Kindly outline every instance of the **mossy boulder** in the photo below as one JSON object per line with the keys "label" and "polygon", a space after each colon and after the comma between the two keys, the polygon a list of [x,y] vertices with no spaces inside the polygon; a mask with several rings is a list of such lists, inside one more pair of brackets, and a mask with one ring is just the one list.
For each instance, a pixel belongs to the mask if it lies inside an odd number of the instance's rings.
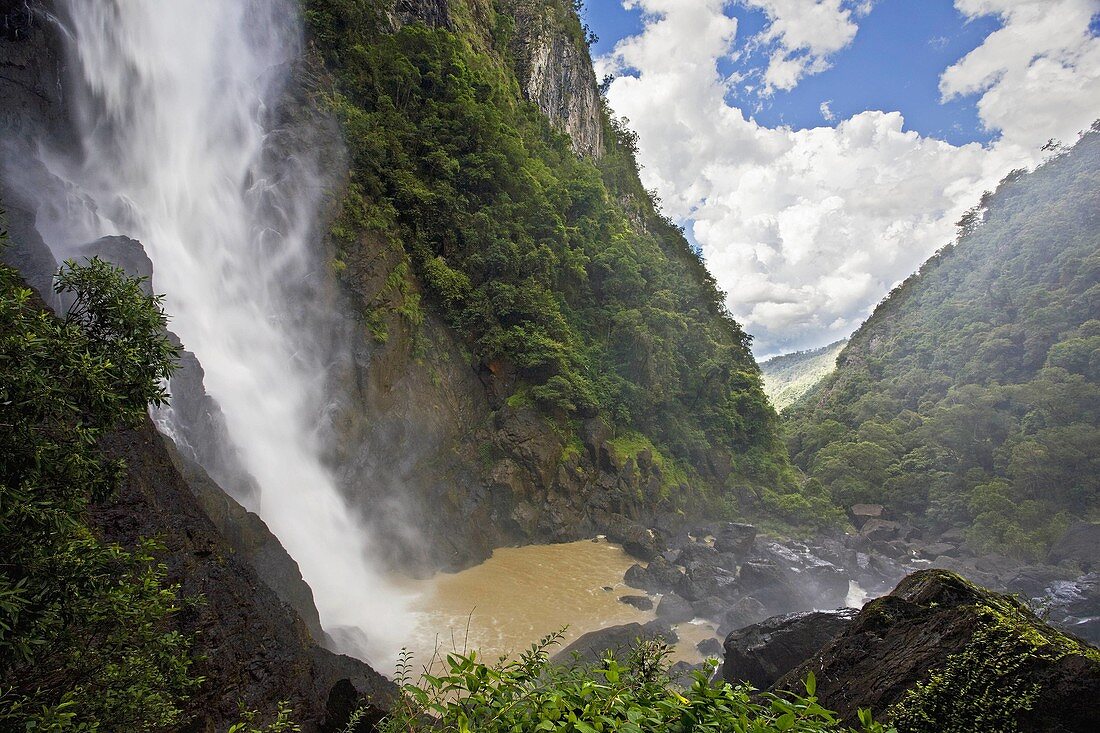
{"label": "mossy boulder", "polygon": [[876,716],[891,721],[901,733],[942,733],[983,731],[1060,732],[1093,731],[1100,716],[1100,650],[1079,639],[1053,629],[1014,598],[987,591],[946,570],[925,570],[906,577],[891,594],[868,603],[847,630],[777,682],[774,689],[798,690],[808,672],[815,672],[820,703],[853,721],[859,707],[870,707]]}

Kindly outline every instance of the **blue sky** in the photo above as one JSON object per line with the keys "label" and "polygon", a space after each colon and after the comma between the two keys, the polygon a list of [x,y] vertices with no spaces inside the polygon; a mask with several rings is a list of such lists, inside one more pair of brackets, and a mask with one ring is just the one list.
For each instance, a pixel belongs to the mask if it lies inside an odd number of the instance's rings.
{"label": "blue sky", "polygon": [[952,237],[956,218],[1013,167],[1037,165],[1049,137],[1071,143],[1100,113],[1100,0],[624,0],[587,0],[583,18],[600,39],[593,49],[598,73],[615,76],[608,97],[614,112],[628,118],[639,135],[643,182],[660,193],[666,212],[683,223],[702,248],[735,316],[755,335],[757,357],[828,343],[856,328],[885,293]]}
{"label": "blue sky", "polygon": [[[854,43],[835,56],[829,70],[806,79],[790,91],[779,91],[765,100],[751,93],[730,94],[729,101],[743,105],[756,121],[768,126],[785,125],[800,129],[829,123],[821,114],[821,104],[827,104],[839,120],[866,109],[895,110],[903,112],[909,129],[959,145],[971,142],[990,143],[994,133],[983,128],[977,113],[973,96],[941,103],[938,84],[941,71],[976,48],[992,32],[1002,25],[996,17],[988,16],[967,21],[950,0],[879,0],[862,21]],[[641,9],[626,10],[618,0],[589,0],[584,9],[584,20],[601,38],[592,51],[596,55],[609,54],[618,40],[643,30]],[[725,14],[738,19],[738,36],[754,36],[768,24],[764,10],[731,5]],[[758,50],[735,62],[725,61],[718,66],[722,72],[751,72],[767,65],[767,56]]]}

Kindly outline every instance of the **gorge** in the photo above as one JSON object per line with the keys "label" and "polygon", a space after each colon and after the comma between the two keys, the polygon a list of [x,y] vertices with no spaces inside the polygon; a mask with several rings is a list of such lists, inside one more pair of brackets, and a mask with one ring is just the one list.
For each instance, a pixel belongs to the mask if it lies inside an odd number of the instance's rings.
{"label": "gorge", "polygon": [[[998,507],[1068,466],[1034,460],[1026,480],[1000,457],[1079,427],[1074,446],[1088,460],[1095,443],[1096,211],[1059,198],[1096,202],[1097,131],[1032,174],[1016,174],[984,200],[988,215],[889,299],[839,353],[835,374],[798,382],[798,399],[782,421],[764,393],[761,372],[702,257],[639,181],[634,135],[601,96],[577,4],[555,0],[114,0],[0,0],[0,199],[11,241],[0,249],[14,314],[53,308],[63,321],[77,291],[53,289],[59,263],[99,256],[163,295],[168,341],[181,349],[166,404],[152,406],[149,419],[95,434],[92,449],[125,462],[110,496],[91,495],[75,516],[82,534],[131,550],[150,537],[176,602],[155,625],[187,638],[196,684],[152,730],[226,731],[251,709],[270,722],[285,701],[304,730],[369,730],[406,698],[389,680],[402,646],[422,657],[450,649],[466,615],[494,595],[512,598],[469,636],[488,656],[519,653],[562,623],[572,625],[565,643],[596,655],[614,640],[680,632],[679,681],[705,656],[731,656],[729,636],[780,614],[832,610],[896,591],[806,646],[784,675],[822,652],[822,698],[866,731],[854,701],[824,695],[856,687],[842,661],[880,627],[941,621],[935,603],[959,609],[953,654],[972,654],[970,613],[1018,614],[1010,633],[1058,650],[1040,659],[1078,671],[1080,688],[1068,693],[1051,672],[1033,692],[1050,730],[1084,730],[1089,714],[1060,718],[1053,702],[1100,689],[1095,551],[1096,485],[1070,476],[1067,497],[1011,515],[1018,528],[993,521]],[[931,464],[927,424],[970,395],[950,372],[890,386],[892,403],[872,399],[889,358],[907,359],[906,334],[876,332],[884,324],[921,322],[906,310],[927,286],[947,312],[966,313],[946,295],[959,258],[1012,236],[1026,260],[1035,245],[1019,234],[1019,216],[1046,222],[1060,266],[1042,280],[1061,308],[1020,373],[1045,380],[1034,405],[1023,386],[994,406],[1016,420],[993,449],[976,438],[968,446],[980,466],[952,462],[956,485]],[[988,360],[1027,340],[1019,307],[989,285],[997,338],[979,358]],[[914,722],[941,699],[904,695],[934,682],[915,673],[873,708],[875,716]],[[0,660],[0,689],[62,714],[66,698],[19,687],[18,673],[57,661],[13,654]],[[1055,630],[1021,607],[930,569],[943,569],[1044,605]],[[5,364],[19,364],[23,339],[5,333]],[[70,433],[81,436],[84,414],[66,402]],[[871,452],[892,468],[873,473],[859,451]],[[19,697],[0,725],[27,714]],[[1014,277],[1048,271],[1016,263]],[[9,613],[33,619],[37,605]],[[3,393],[3,409],[23,404]]]}

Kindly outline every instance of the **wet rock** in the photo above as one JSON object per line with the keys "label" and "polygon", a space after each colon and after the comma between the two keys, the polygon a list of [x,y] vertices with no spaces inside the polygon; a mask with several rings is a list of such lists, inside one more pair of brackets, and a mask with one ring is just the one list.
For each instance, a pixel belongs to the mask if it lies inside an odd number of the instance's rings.
{"label": "wet rock", "polygon": [[626,595],[619,598],[620,602],[631,606],[643,611],[647,611],[653,609],[653,602],[650,597],[643,595]]}
{"label": "wet rock", "polygon": [[934,559],[943,556],[950,556],[958,554],[958,548],[954,545],[942,542],[938,542],[919,547],[918,552],[920,556],[930,559]]}
{"label": "wet rock", "polygon": [[656,612],[657,618],[671,624],[678,623],[691,620],[695,615],[692,605],[689,601],[674,593],[670,593],[663,596],[657,605]]}
{"label": "wet rock", "polygon": [[715,535],[714,547],[720,553],[728,553],[742,559],[749,555],[753,548],[757,533],[756,527],[750,524],[727,523],[719,527]]}
{"label": "wet rock", "polygon": [[582,663],[598,662],[609,650],[619,657],[623,656],[641,640],[654,639],[662,639],[669,643],[675,643],[676,638],[667,624],[657,621],[653,621],[646,624],[632,623],[608,627],[584,634],[550,658],[556,664],[571,664],[575,659]]}
{"label": "wet rock", "polygon": [[1094,569],[1100,569],[1100,523],[1078,522],[1069,528],[1052,546],[1046,559],[1046,563],[1053,564],[1068,562],[1076,565],[1087,572]]}
{"label": "wet rock", "polygon": [[624,576],[624,582],[631,587],[654,592],[666,592],[677,587],[682,576],[682,572],[662,557],[658,556],[645,567],[635,564],[629,568]]}
{"label": "wet rock", "polygon": [[742,592],[750,595],[769,609],[788,610],[799,602],[796,600],[797,592],[787,583],[787,575],[782,568],[772,562],[750,561],[743,564],[739,571],[738,580]]}
{"label": "wet rock", "polygon": [[709,619],[717,621],[727,609],[729,606],[729,601],[716,596],[712,596],[692,602],[695,618]]}
{"label": "wet rock", "polygon": [[896,538],[901,525],[896,522],[878,519],[869,519],[862,527],[860,531],[861,536],[865,539],[872,542],[880,541],[885,542]]}
{"label": "wet rock", "polygon": [[652,561],[658,557],[665,548],[654,532],[638,523],[620,514],[613,514],[608,517],[606,529],[606,534],[609,540],[622,545],[623,549],[633,556],[646,561]]}
{"label": "wet rock", "polygon": [[697,650],[706,658],[716,658],[721,659],[723,654],[723,643],[716,638],[711,637],[700,641],[696,646]]}
{"label": "wet rock", "polygon": [[675,563],[686,567],[691,564],[704,564],[712,566],[717,566],[719,561],[719,553],[713,546],[700,542],[694,541],[685,545],[676,556]]}
{"label": "wet rock", "polygon": [[1061,569],[1049,566],[1028,566],[1018,569],[1006,583],[1005,588],[1008,593],[1016,594],[1028,599],[1038,598],[1044,596],[1053,583],[1058,580],[1066,580],[1066,571]]}
{"label": "wet rock", "polygon": [[737,580],[736,575],[723,569],[703,564],[693,563],[687,567],[677,586],[677,592],[686,599],[694,601],[713,596],[731,599],[737,594]]}
{"label": "wet rock", "polygon": [[869,519],[880,519],[883,517],[884,507],[879,504],[855,504],[850,508],[850,512],[853,519],[853,523],[858,527],[862,527]]}
{"label": "wet rock", "polygon": [[767,608],[758,600],[749,595],[737,601],[721,618],[718,631],[721,636],[732,631],[764,620],[769,614]]}
{"label": "wet rock", "polygon": [[[1041,732],[1093,731],[1100,717],[1100,663],[1093,649],[1047,625],[1012,597],[996,594],[973,585],[956,574],[940,570],[925,570],[906,577],[891,594],[868,603],[844,632],[779,680],[772,689],[800,691],[807,672],[815,672],[820,705],[838,712],[843,721],[852,722],[859,707],[869,707],[878,719],[885,715],[902,730],[1014,730]],[[1029,690],[1026,700],[1017,691]]]}
{"label": "wet rock", "polygon": [[842,633],[855,618],[857,612],[851,608],[835,611],[814,611],[777,616],[729,633],[723,644],[724,660],[721,672],[722,678],[730,682],[746,681],[758,689],[767,689],[786,673],[803,663],[822,647]]}

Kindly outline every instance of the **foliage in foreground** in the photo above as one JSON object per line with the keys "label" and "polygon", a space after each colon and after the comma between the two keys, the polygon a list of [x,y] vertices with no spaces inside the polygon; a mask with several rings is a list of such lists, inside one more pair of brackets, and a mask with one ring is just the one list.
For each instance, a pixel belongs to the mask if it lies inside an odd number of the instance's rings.
{"label": "foliage in foreground", "polygon": [[57,291],[73,301],[65,318],[59,319],[45,309],[12,269],[0,266],[0,730],[48,731],[151,730],[179,722],[181,701],[199,682],[190,675],[189,641],[166,623],[178,607],[177,589],[164,583],[165,568],[154,560],[151,543],[130,551],[101,541],[89,527],[86,516],[91,501],[106,499],[117,487],[124,466],[103,456],[96,442],[111,430],[143,420],[147,405],[165,401],[162,381],[174,368],[175,350],[165,339],[165,318],[157,298],[144,295],[139,282],[106,263],[96,259],[84,266],[66,262],[57,279]]}
{"label": "foliage in foreground", "polygon": [[[794,733],[845,733],[853,730],[837,722],[836,715],[816,704],[814,677],[807,679],[807,697],[764,695],[752,698],[748,687],[708,682],[706,675],[696,672],[692,686],[680,691],[670,676],[667,647],[659,641],[640,641],[621,663],[610,653],[597,665],[558,666],[549,661],[548,647],[560,639],[560,633],[546,637],[515,660],[486,665],[473,653],[447,655],[444,673],[437,676],[424,671],[417,684],[410,682],[408,657],[401,668],[403,696],[381,728],[384,733],[427,731],[492,733],[540,731],[645,733],[700,733],[707,731],[734,733],[768,733],[788,730]],[[883,727],[861,711],[859,730],[865,733],[887,733]]]}

